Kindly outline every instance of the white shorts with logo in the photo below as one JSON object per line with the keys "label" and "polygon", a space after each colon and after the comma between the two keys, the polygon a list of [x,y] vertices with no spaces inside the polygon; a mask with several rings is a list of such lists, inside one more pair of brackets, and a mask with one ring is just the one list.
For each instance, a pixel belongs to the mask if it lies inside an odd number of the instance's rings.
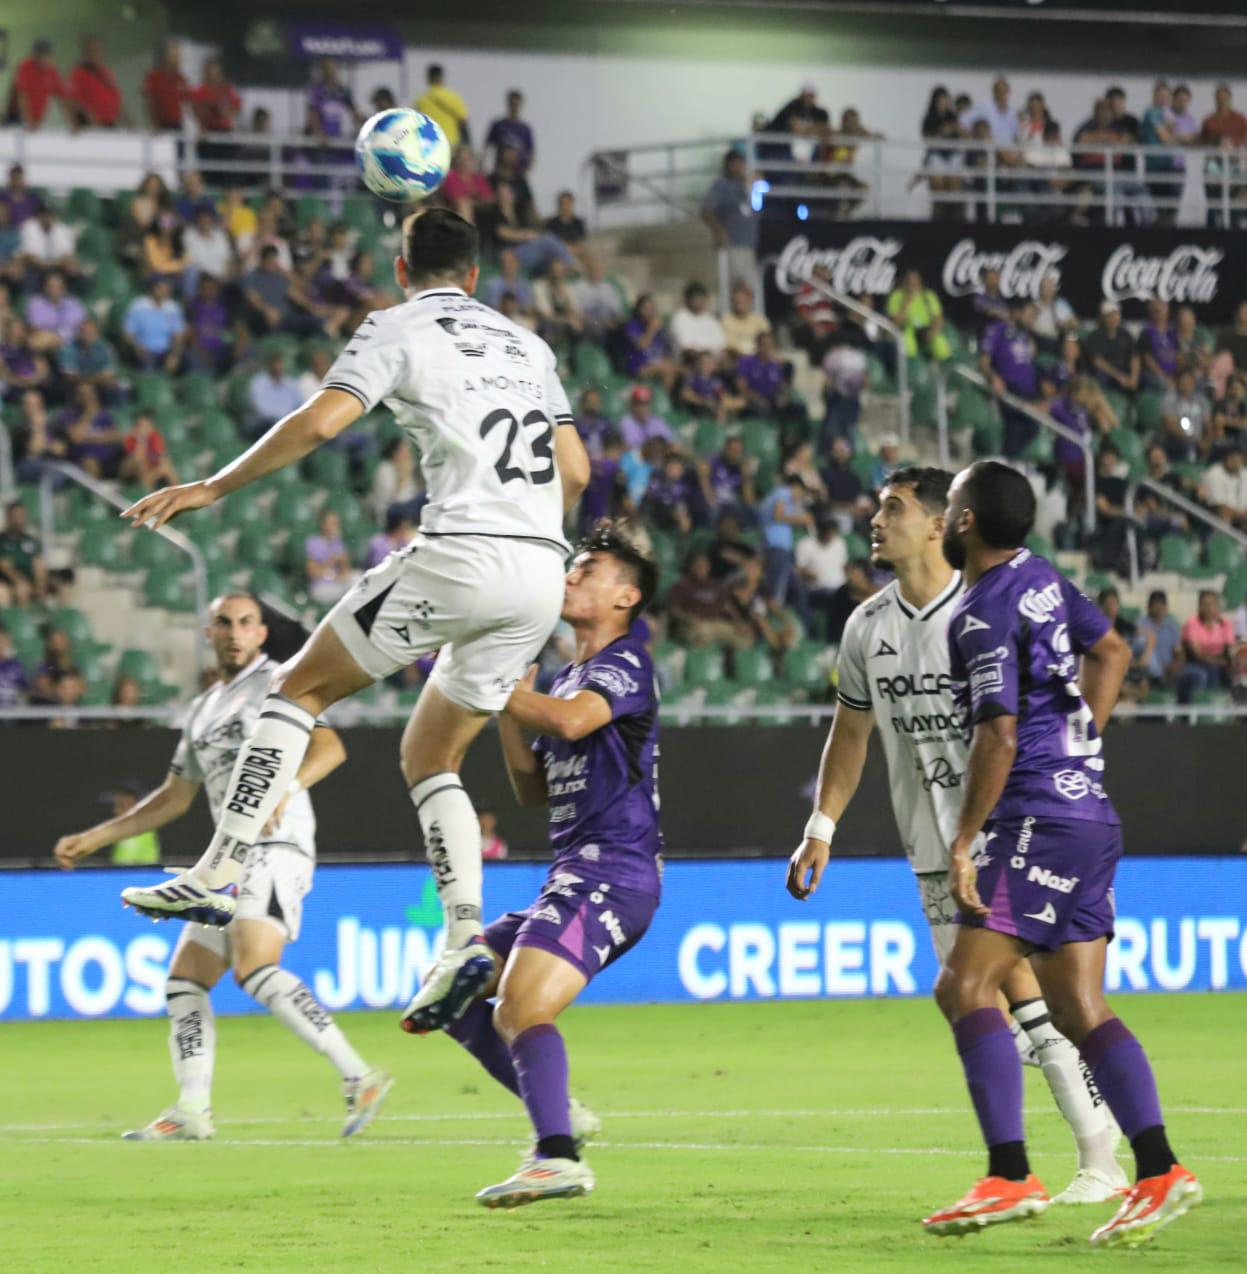
{"label": "white shorts with logo", "polygon": [[933,945],[941,966],[947,963],[958,929],[956,921],[958,910],[949,888],[949,872],[934,872],[916,875],[915,879],[918,886],[922,908],[930,929]]}
{"label": "white shorts with logo", "polygon": [[564,591],[563,557],[553,545],[541,541],[477,535],[421,535],[368,572],[334,607],[325,619],[362,669],[375,679],[386,678],[429,652],[441,650],[430,681],[458,706],[481,712],[501,711],[517,683],[542,650],[561,613]]}
{"label": "white shorts with logo", "polygon": [[[235,920],[262,920],[274,925],[283,932],[288,943],[296,941],[300,931],[304,898],[312,889],[315,861],[309,854],[278,842],[261,842],[249,851],[238,890]],[[189,941],[201,946],[228,961],[230,957],[230,926],[223,927],[185,924],[177,949]]]}

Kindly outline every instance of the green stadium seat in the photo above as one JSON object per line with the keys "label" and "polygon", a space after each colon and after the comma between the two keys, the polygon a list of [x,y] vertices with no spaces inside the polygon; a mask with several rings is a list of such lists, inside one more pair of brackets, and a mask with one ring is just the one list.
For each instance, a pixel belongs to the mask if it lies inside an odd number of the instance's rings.
{"label": "green stadium seat", "polygon": [[296,223],[299,229],[305,229],[312,221],[319,220],[327,224],[332,220],[329,205],[324,199],[310,195],[304,195],[295,200],[294,207],[294,214]]}
{"label": "green stadium seat", "polygon": [[217,381],[205,373],[192,372],[182,376],[176,385],[177,395],[184,406],[194,412],[218,411],[220,400]]}
{"label": "green stadium seat", "polygon": [[762,646],[756,646],[748,649],[735,651],[733,658],[733,679],[741,685],[753,687],[775,681],[773,664],[769,648]]}
{"label": "green stadium seat", "polygon": [[0,608],[0,622],[7,630],[15,645],[26,643],[38,643],[41,649],[40,622],[33,610],[21,607]]}
{"label": "green stadium seat", "polygon": [[371,522],[357,496],[347,489],[338,488],[330,491],[323,502],[322,510],[331,510],[337,513],[345,533],[366,524],[375,531],[375,523]]}
{"label": "green stadium seat", "polygon": [[110,705],[112,701],[114,683],[112,678],[105,672],[100,669],[95,676],[87,678],[83,669],[79,665],[79,670],[84,672],[86,687],[80,704],[85,707],[104,707]]}
{"label": "green stadium seat", "polygon": [[240,531],[233,547],[231,556],[241,566],[247,568],[256,568],[274,566],[277,560],[277,554],[267,527],[256,525]]}
{"label": "green stadium seat", "polygon": [[171,379],[165,374],[153,372],[142,372],[135,379],[134,386],[137,405],[143,410],[155,413],[175,410],[177,406]]}
{"label": "green stadium seat", "polygon": [[127,565],[126,542],[120,535],[97,534],[82,537],[78,547],[78,557],[83,565],[94,567],[113,572],[125,571]]}
{"label": "green stadium seat", "polygon": [[1176,704],[1177,699],[1176,690],[1164,687],[1154,687],[1149,689],[1144,699],[1144,704],[1152,706],[1160,706]]}
{"label": "green stadium seat", "polygon": [[1039,432],[1025,448],[1022,454],[1022,459],[1031,464],[1038,466],[1048,465],[1052,462],[1053,446],[1055,435],[1047,429],[1040,427]]}
{"label": "green stadium seat", "polygon": [[1198,569],[1198,543],[1178,534],[1168,534],[1160,540],[1159,565],[1161,570],[1175,572],[1186,575]]}
{"label": "green stadium seat", "polygon": [[1157,392],[1144,392],[1139,394],[1136,400],[1136,413],[1139,430],[1145,434],[1151,434],[1158,433],[1162,427],[1162,409],[1163,395]]}
{"label": "green stadium seat", "polygon": [[290,591],[284,578],[279,570],[272,566],[261,566],[251,572],[249,584],[250,589],[258,595],[270,594],[283,598],[287,598]]}
{"label": "green stadium seat", "polygon": [[883,361],[876,355],[870,352],[867,356],[867,374],[871,390],[878,394],[896,394],[896,383]]}
{"label": "green stadium seat", "polygon": [[270,521],[274,526],[283,527],[296,520],[306,519],[314,515],[311,489],[301,485],[296,488],[289,488],[279,491],[273,502],[270,512]]}
{"label": "green stadium seat", "polygon": [[[65,207],[65,218],[72,222],[82,222],[93,223],[87,228],[93,228],[104,220],[104,211],[102,203],[98,195],[93,189],[85,187],[76,187],[70,191]],[[77,246],[80,255],[83,250],[80,236]]]}
{"label": "green stadium seat", "polygon": [[705,707],[722,709],[735,707],[741,711],[717,714],[705,719],[717,725],[739,725],[744,723],[745,719],[744,709],[746,696],[741,686],[733,682],[726,681],[708,685],[704,688],[702,702]]}
{"label": "green stadium seat", "polygon": [[342,451],[325,447],[321,447],[312,453],[305,462],[308,479],[315,485],[325,491],[334,492],[349,488],[349,467],[346,455]]}
{"label": "green stadium seat", "polygon": [[828,682],[828,675],[819,661],[819,649],[813,644],[803,643],[786,652],[783,659],[782,680],[791,687],[808,691],[826,688]]}
{"label": "green stadium seat", "polygon": [[687,685],[697,687],[706,687],[725,681],[724,659],[721,651],[714,648],[695,648],[688,651],[685,658],[684,679]]}
{"label": "green stadium seat", "polygon": [[106,228],[101,225],[88,224],[79,234],[76,241],[76,254],[85,262],[100,263],[112,258],[114,254],[112,236]]}
{"label": "green stadium seat", "polygon": [[1206,543],[1205,558],[1207,566],[1217,573],[1231,574],[1247,565],[1243,547],[1238,541],[1224,534],[1216,533]]}
{"label": "green stadium seat", "polygon": [[744,421],[742,427],[742,436],[747,454],[759,460],[774,462],[778,460],[780,445],[780,429],[775,423],[750,418]]}
{"label": "green stadium seat", "polygon": [[130,564],[134,570],[146,570],[158,567],[184,567],[186,562],[185,555],[161,535],[148,531],[141,530],[132,533],[129,557]]}
{"label": "green stadium seat", "polygon": [[1054,557],[1055,547],[1051,540],[1042,535],[1034,534],[1027,538],[1026,546],[1034,555],[1050,558]]}
{"label": "green stadium seat", "polygon": [[74,647],[76,659],[86,653],[101,653],[112,649],[110,645],[96,641],[92,633],[89,620],[83,612],[73,607],[63,606],[55,609],[49,615],[49,622],[55,627],[65,632]]}
{"label": "green stadium seat", "polygon": [[148,570],[144,583],[144,601],[149,606],[185,613],[194,609],[195,601],[189,572],[181,568],[156,566]]}
{"label": "green stadium seat", "polygon": [[851,532],[845,537],[845,545],[849,560],[869,558],[870,554],[870,546],[864,537],[856,533]]}
{"label": "green stadium seat", "polygon": [[683,648],[676,641],[666,640],[655,645],[653,657],[655,665],[658,670],[664,688],[664,698],[683,683]]}
{"label": "green stadium seat", "polygon": [[376,525],[362,520],[356,524],[343,528],[343,538],[349,559],[354,565],[362,567],[367,559],[369,543],[376,532]]}
{"label": "green stadium seat", "polygon": [[373,232],[378,223],[376,203],[365,196],[344,200],[339,219],[358,233],[367,235]]}
{"label": "green stadium seat", "polygon": [[203,414],[194,438],[202,449],[216,451],[231,448],[236,450],[240,448],[240,439],[230,415],[220,411],[214,411]]}
{"label": "green stadium seat", "polygon": [[704,457],[715,456],[722,448],[727,435],[722,425],[712,419],[701,419],[696,424],[693,436],[692,447],[697,454]]}
{"label": "green stadium seat", "polygon": [[155,658],[151,652],[135,648],[129,648],[121,652],[116,669],[118,676],[130,677],[144,684],[159,681],[159,673]]}

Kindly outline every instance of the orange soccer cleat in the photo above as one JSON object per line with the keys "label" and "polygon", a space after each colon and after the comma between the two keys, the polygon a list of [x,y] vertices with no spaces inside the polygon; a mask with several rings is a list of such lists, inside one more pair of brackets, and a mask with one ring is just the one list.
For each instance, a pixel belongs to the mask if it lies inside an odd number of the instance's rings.
{"label": "orange soccer cleat", "polygon": [[1150,1241],[1159,1229],[1183,1215],[1203,1201],[1203,1190],[1195,1175],[1176,1163],[1165,1174],[1141,1179],[1127,1192],[1124,1200],[1114,1217],[1090,1236],[1090,1244],[1095,1247],[1136,1246]]}
{"label": "orange soccer cleat", "polygon": [[980,1179],[965,1196],[956,1203],[925,1218],[922,1223],[926,1232],[939,1236],[961,1235],[999,1223],[1021,1220],[1042,1214],[1050,1204],[1048,1194],[1039,1179],[1032,1173],[1023,1181],[1013,1181],[999,1176],[991,1176]]}

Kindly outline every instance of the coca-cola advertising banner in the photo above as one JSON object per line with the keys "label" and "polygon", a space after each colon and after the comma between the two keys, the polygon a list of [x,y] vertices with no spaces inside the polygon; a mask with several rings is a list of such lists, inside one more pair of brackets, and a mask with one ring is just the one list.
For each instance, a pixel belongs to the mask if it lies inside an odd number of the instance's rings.
{"label": "coca-cola advertising banner", "polygon": [[1192,305],[1202,323],[1229,322],[1238,303],[1247,298],[1247,234],[1190,228],[1154,229],[948,225],[911,222],[794,222],[764,220],[758,253],[766,269],[767,309],[772,318],[783,317],[796,293],[819,265],[826,268],[832,288],[856,297],[871,296],[879,307],[907,269],[916,268],[943,299],[954,321],[971,317],[971,301],[988,270],[999,272],[1001,291],[1007,299],[1037,299],[1042,279],[1051,275],[1080,318],[1094,318],[1105,298],[1119,302],[1126,318],[1143,317],[1146,301],[1156,296],[1175,305]]}

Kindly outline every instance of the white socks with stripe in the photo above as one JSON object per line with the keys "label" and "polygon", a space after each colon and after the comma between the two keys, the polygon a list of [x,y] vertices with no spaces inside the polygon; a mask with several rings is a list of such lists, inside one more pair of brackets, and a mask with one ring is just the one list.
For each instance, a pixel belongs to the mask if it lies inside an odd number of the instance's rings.
{"label": "white socks with stripe", "polygon": [[365,1062],[355,1051],[332,1017],[310,990],[295,974],[276,965],[265,965],[255,970],[240,983],[242,989],[310,1047],[328,1058],[345,1080],[357,1079],[366,1074],[369,1068]]}
{"label": "white socks with stripe", "polygon": [[219,889],[241,880],[247,852],[257,840],[296,776],[306,754],[315,717],[303,707],[275,693],[266,698],[253,731],[240,750],[231,778],[222,816],[209,847],[190,873],[208,889]]}
{"label": "white socks with stripe", "polygon": [[170,1023],[169,1049],[175,1078],[180,1091],[177,1107],[189,1113],[207,1113],[211,1108],[211,1088],[215,1056],[215,1021],[208,988],[188,979],[170,976],[166,984],[166,1000]]}
{"label": "white socks with stripe", "polygon": [[1026,1033],[1037,1054],[1043,1076],[1062,1115],[1074,1134],[1078,1149],[1079,1167],[1114,1174],[1119,1170],[1114,1154],[1117,1132],[1108,1119],[1108,1107],[1095,1085],[1077,1049],[1052,1024],[1044,999],[1034,999],[1010,1006],[1010,1012]]}
{"label": "white socks with stripe", "polygon": [[425,842],[426,856],[432,868],[437,889],[444,913],[446,930],[445,945],[447,950],[462,947],[481,932],[482,883],[481,838],[477,814],[457,774],[447,771],[426,777],[412,787],[410,794],[419,818]]}

